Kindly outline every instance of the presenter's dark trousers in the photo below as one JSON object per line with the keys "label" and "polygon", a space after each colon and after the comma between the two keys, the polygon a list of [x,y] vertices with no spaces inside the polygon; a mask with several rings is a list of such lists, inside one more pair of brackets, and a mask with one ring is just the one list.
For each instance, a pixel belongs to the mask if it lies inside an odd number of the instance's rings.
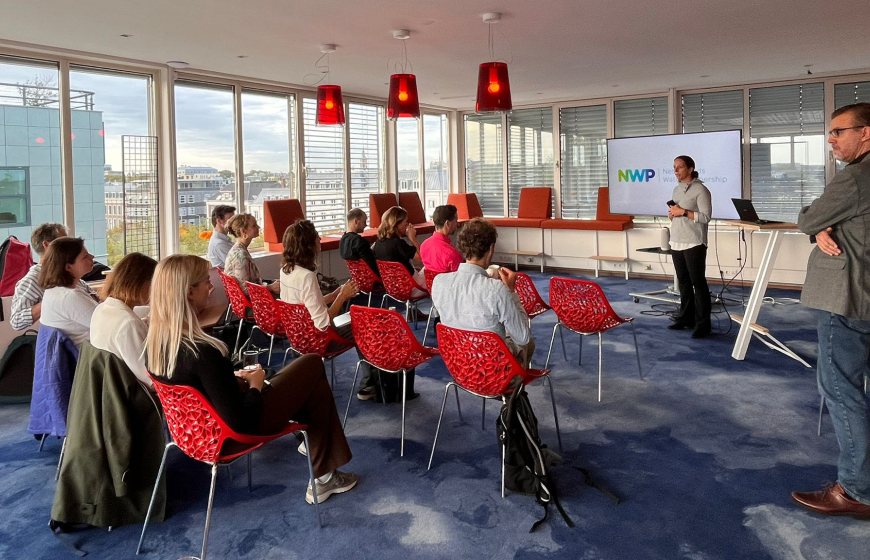
{"label": "presenter's dark trousers", "polygon": [[680,310],[674,319],[677,323],[681,323],[689,327],[693,327],[697,330],[709,330],[711,326],[710,318],[711,304],[709,290],[705,274],[707,246],[703,244],[681,251],[673,251],[672,258],[679,286],[680,296]]}

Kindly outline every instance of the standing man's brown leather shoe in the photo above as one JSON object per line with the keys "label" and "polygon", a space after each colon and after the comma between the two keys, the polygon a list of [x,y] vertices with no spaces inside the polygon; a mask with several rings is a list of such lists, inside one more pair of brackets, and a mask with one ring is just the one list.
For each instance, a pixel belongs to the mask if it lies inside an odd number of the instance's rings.
{"label": "standing man's brown leather shoe", "polygon": [[840,484],[837,482],[818,491],[812,492],[792,492],[791,496],[795,502],[816,512],[828,515],[839,515],[870,519],[870,505],[866,505],[853,499],[848,495]]}

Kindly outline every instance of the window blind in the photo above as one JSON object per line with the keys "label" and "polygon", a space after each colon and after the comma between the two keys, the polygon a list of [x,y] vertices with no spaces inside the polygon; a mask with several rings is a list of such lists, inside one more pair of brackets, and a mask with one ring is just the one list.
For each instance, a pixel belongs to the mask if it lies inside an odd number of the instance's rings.
{"label": "window blind", "polygon": [[488,216],[504,216],[504,188],[502,118],[499,113],[465,115],[466,175],[466,184],[468,192],[476,193],[484,214]]}
{"label": "window blind", "polygon": [[608,185],[607,168],[607,109],[605,105],[560,108],[560,136],[561,168],[560,174],[561,202],[561,217],[566,218],[594,219],[596,215],[598,187]]}
{"label": "window blind", "polygon": [[350,167],[351,201],[352,206],[361,208],[368,212],[369,206],[369,194],[382,192],[384,188],[384,110],[382,106],[351,103],[349,107],[347,124],[348,132]]}
{"label": "window blind", "polygon": [[306,97],[303,101],[303,119],[305,168],[304,179],[306,198],[306,217],[313,222],[321,235],[343,231],[345,224],[345,192],[343,126],[315,126],[316,99]]}
{"label": "window blind", "polygon": [[737,90],[683,95],[681,99],[682,121],[682,129],[684,133],[721,131],[726,130],[743,129],[743,90]]}
{"label": "window blind", "polygon": [[614,112],[615,134],[617,138],[668,134],[668,110],[667,97],[650,98],[622,100],[614,101]]}

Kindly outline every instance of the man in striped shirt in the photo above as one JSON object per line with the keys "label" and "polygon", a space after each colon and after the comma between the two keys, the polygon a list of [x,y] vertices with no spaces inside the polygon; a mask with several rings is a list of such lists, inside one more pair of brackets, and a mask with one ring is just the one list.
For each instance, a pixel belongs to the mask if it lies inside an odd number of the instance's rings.
{"label": "man in striped shirt", "polygon": [[[11,306],[10,324],[14,330],[22,330],[29,327],[39,320],[41,313],[41,303],[44,291],[37,281],[41,267],[38,263],[31,267],[27,274],[16,283]],[[62,224],[52,223],[47,223],[39,226],[33,231],[31,238],[31,246],[40,259],[49,245],[54,239],[67,236],[66,228]]]}

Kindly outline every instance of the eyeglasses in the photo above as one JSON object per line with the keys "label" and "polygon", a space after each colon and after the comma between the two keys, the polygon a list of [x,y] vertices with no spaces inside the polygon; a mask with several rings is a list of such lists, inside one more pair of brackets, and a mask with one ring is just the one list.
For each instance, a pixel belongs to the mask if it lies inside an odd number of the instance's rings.
{"label": "eyeglasses", "polygon": [[848,127],[835,128],[828,131],[828,136],[835,138],[841,137],[840,136],[843,131],[863,128],[869,125],[860,125],[856,126]]}

